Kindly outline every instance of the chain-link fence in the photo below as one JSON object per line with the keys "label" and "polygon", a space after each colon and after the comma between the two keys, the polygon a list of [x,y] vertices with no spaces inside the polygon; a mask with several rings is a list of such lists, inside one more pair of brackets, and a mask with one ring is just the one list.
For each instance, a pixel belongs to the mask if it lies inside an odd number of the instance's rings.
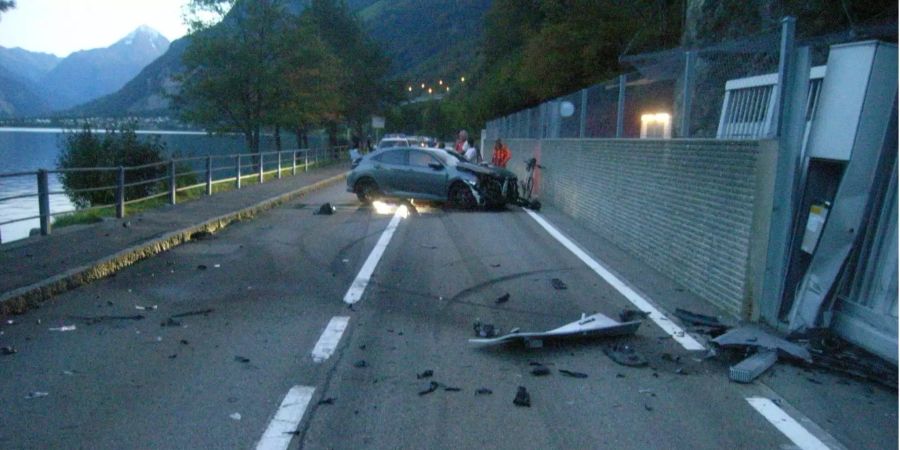
{"label": "chain-link fence", "polygon": [[757,34],[700,48],[679,48],[621,58],[633,71],[570,94],[547,101],[537,106],[489,121],[486,125],[488,142],[496,138],[700,138],[755,139],[774,136],[777,132],[779,66],[783,51],[805,46],[810,48],[811,64],[807,117],[809,121],[815,110],[830,45],[874,39],[897,42],[897,26],[895,22],[856,26],[850,30],[812,37],[798,36],[786,32],[784,25],[762,30]]}

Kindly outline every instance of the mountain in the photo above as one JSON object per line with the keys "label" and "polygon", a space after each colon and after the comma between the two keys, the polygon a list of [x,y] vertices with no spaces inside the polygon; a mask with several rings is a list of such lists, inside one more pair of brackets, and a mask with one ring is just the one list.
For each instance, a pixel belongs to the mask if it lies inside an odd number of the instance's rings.
{"label": "mountain", "polygon": [[39,80],[53,69],[62,59],[54,55],[46,53],[32,52],[19,48],[7,48],[0,46],[0,66],[12,74],[20,79],[35,82]]}
{"label": "mountain", "polygon": [[61,61],[50,71],[37,82],[40,92],[54,110],[62,110],[117,91],[138,74],[141,70],[168,50],[170,41],[150,27],[141,26],[109,47],[81,51],[73,53]]}
{"label": "mountain", "polygon": [[61,58],[51,54],[32,52],[19,48],[10,48],[0,47],[0,118],[40,114],[48,112],[50,108],[45,98],[38,93],[39,89],[37,82],[48,73],[60,62]]}
{"label": "mountain", "polygon": [[[474,53],[481,39],[484,16],[491,4],[491,0],[347,0],[347,6],[355,12],[371,35],[393,61],[393,75],[403,79],[450,77],[466,74],[472,62]],[[169,105],[165,93],[171,93],[178,86],[170,77],[181,69],[181,56],[190,41],[190,36],[173,42],[167,53],[148,66],[117,92],[71,109],[69,113],[80,115],[144,115],[167,114]],[[297,0],[292,5],[292,14],[301,11],[306,0]]]}

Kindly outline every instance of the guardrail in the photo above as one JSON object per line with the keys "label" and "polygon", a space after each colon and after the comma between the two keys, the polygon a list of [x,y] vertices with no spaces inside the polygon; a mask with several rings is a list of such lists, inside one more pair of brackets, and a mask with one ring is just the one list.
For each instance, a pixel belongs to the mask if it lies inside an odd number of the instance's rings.
{"label": "guardrail", "polygon": [[[254,153],[242,153],[175,158],[164,161],[137,166],[74,168],[5,173],[0,173],[0,179],[35,177],[37,190],[33,192],[0,197],[0,203],[23,198],[37,198],[39,214],[2,221],[0,226],[39,218],[41,235],[51,235],[53,217],[79,212],[115,208],[115,217],[123,219],[126,215],[126,206],[136,203],[161,197],[168,197],[168,204],[176,205],[178,193],[205,187],[205,195],[210,196],[214,194],[214,186],[221,183],[234,182],[234,189],[241,189],[243,181],[249,178],[264,184],[266,176],[274,173],[277,179],[281,179],[286,171],[295,176],[298,170],[305,172],[323,163],[343,160],[349,158],[346,145],[319,149],[300,149]],[[49,175],[76,172],[116,172],[116,184],[58,191],[49,191]],[[114,203],[97,205],[60,211],[51,211],[50,196],[99,191],[114,191]],[[166,173],[162,176],[129,182],[127,174],[150,169]],[[150,194],[133,198],[127,198],[127,189],[148,185],[155,186],[145,190]],[[189,182],[197,180],[199,175],[205,175],[204,181],[179,186],[179,181]],[[215,164],[224,160],[224,164]],[[224,176],[216,177],[224,172]]]}

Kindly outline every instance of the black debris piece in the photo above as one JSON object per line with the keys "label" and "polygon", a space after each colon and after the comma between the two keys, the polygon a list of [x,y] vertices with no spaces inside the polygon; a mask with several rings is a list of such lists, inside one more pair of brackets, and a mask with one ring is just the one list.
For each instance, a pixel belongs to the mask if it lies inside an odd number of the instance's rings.
{"label": "black debris piece", "polygon": [[177,358],[177,354],[172,354],[167,357],[170,359],[175,359]]}
{"label": "black debris piece", "polygon": [[495,264],[491,264],[489,265],[493,268],[496,268],[501,267],[501,264],[497,263],[493,263]]}
{"label": "black debris piece", "polygon": [[479,320],[477,318],[473,325],[473,328],[477,337],[484,338],[489,338],[496,337],[499,333],[499,329],[495,328],[494,324],[484,324]]}
{"label": "black debris piece", "polygon": [[418,395],[423,396],[431,393],[437,390],[440,384],[434,381],[430,381],[428,385],[426,385],[425,389],[422,390],[418,392]]}
{"label": "black debris piece", "polygon": [[807,380],[812,383],[815,384],[819,384],[819,385],[823,384],[823,382],[819,380],[809,377],[807,377]]}
{"label": "black debris piece", "polygon": [[131,222],[130,221],[126,221],[122,223],[122,226],[125,228],[129,228],[131,226]]}
{"label": "black debris piece", "polygon": [[519,386],[515,397],[513,402],[515,406],[526,407],[531,407],[531,402],[530,395],[527,390],[524,386]]}
{"label": "black debris piece", "polygon": [[333,405],[335,401],[335,398],[331,397],[330,397],[323,399],[318,402],[318,405]]}
{"label": "black debris piece", "polygon": [[510,294],[509,293],[505,293],[505,294],[501,296],[495,300],[495,303],[500,304],[507,302],[510,298]]}
{"label": "black debris piece", "polygon": [[1,348],[0,349],[0,354],[5,355],[12,355],[18,352],[16,349],[10,346],[5,346]]}
{"label": "black debris piece", "polygon": [[475,391],[475,395],[490,395],[493,393],[492,390],[491,390],[487,388],[480,388]]}
{"label": "black debris piece", "polygon": [[199,270],[205,270],[209,267],[205,266],[207,265],[201,264],[197,266],[198,271]]}
{"label": "black debris piece", "polygon": [[546,376],[551,374],[550,369],[545,366],[541,365],[534,367],[530,373],[534,376]]}
{"label": "black debris piece", "polygon": [[366,349],[366,345],[364,344],[363,344],[358,347],[360,350],[364,350]]}
{"label": "black debris piece", "polygon": [[448,386],[444,388],[445,391],[450,392],[460,392],[462,389],[458,387],[454,387]]}
{"label": "black debris piece", "polygon": [[723,330],[728,328],[728,326],[722,323],[715,317],[692,312],[684,309],[676,308],[674,315],[683,322],[695,326],[707,327],[711,329],[716,329]]}
{"label": "black debris piece", "polygon": [[575,378],[587,378],[588,376],[587,374],[579,372],[567,370],[565,369],[558,369],[559,372],[564,375]]}
{"label": "black debris piece", "polygon": [[419,374],[417,374],[417,379],[422,379],[429,378],[433,376],[433,370],[428,369],[430,370],[426,370]]}
{"label": "black debris piece", "polygon": [[561,279],[557,278],[553,278],[552,280],[551,278],[551,284],[554,289],[559,290],[566,290],[567,286]]}
{"label": "black debris piece", "polygon": [[119,316],[112,315],[90,316],[69,316],[73,319],[81,320],[85,322],[86,324],[91,325],[109,321],[135,320],[133,321],[143,320],[145,316],[139,314],[135,315],[131,315]]}
{"label": "black debris piece", "polygon": [[245,363],[249,363],[250,361],[250,359],[242,356],[235,356],[234,359],[236,362]]}
{"label": "black debris piece", "polygon": [[626,378],[626,376],[624,374],[618,373],[616,374],[616,378]]}
{"label": "black debris piece", "polygon": [[331,215],[334,213],[335,209],[330,203],[325,203],[314,213],[317,215]]}
{"label": "black debris piece", "polygon": [[190,236],[190,240],[201,240],[206,239],[212,237],[212,233],[211,233],[207,231],[199,231],[192,233]]}
{"label": "black debris piece", "polygon": [[367,362],[364,360],[358,360],[352,365],[357,368],[364,368],[368,366]]}
{"label": "black debris piece", "polygon": [[603,350],[606,355],[615,362],[622,365],[633,367],[642,367],[648,364],[647,360],[632,347],[626,344],[618,344],[606,347]]}
{"label": "black debris piece", "polygon": [[162,327],[181,327],[182,323],[170,317],[165,321],[160,323],[161,328]]}
{"label": "black debris piece", "polygon": [[671,362],[680,363],[682,357],[678,356],[673,356],[672,354],[668,353],[663,353],[662,352],[661,357],[662,360]]}
{"label": "black debris piece", "polygon": [[631,309],[625,309],[619,313],[620,322],[628,322],[645,319],[649,316],[650,312]]}
{"label": "black debris piece", "polygon": [[180,344],[185,345],[189,345],[189,341],[188,341],[184,339],[180,340],[180,342],[179,340]]}
{"label": "black debris piece", "polygon": [[649,411],[653,411],[655,409],[651,406],[646,404],[644,406],[645,410]]}
{"label": "black debris piece", "polygon": [[171,318],[180,318],[198,315],[207,315],[215,311],[213,309],[205,309],[201,310],[190,311],[173,315],[172,314]]}
{"label": "black debris piece", "polygon": [[538,361],[529,361],[529,365],[532,366],[538,366],[551,365],[555,365],[552,363],[542,363]]}

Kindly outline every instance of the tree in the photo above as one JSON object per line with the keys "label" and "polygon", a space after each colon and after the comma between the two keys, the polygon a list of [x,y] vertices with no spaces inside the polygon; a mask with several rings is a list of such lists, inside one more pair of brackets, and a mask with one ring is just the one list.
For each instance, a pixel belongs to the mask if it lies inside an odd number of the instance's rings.
{"label": "tree", "polygon": [[0,0],[0,13],[8,11],[10,9],[15,8],[16,4],[14,0]]}
{"label": "tree", "polygon": [[[61,169],[76,168],[135,166],[161,162],[167,148],[158,135],[139,139],[133,123],[119,128],[112,128],[101,134],[94,131],[87,124],[82,130],[66,134],[64,138],[63,148],[58,158],[57,167]],[[91,171],[63,172],[60,176],[65,192],[72,202],[79,208],[111,204],[115,202],[115,189],[82,192],[78,190],[108,186],[115,186],[117,181],[117,172],[107,170]],[[165,165],[158,165],[128,172],[126,182],[132,183],[159,178],[164,175],[167,169]],[[162,187],[160,183],[147,183],[126,188],[126,198],[131,199],[143,197],[155,193]]]}

